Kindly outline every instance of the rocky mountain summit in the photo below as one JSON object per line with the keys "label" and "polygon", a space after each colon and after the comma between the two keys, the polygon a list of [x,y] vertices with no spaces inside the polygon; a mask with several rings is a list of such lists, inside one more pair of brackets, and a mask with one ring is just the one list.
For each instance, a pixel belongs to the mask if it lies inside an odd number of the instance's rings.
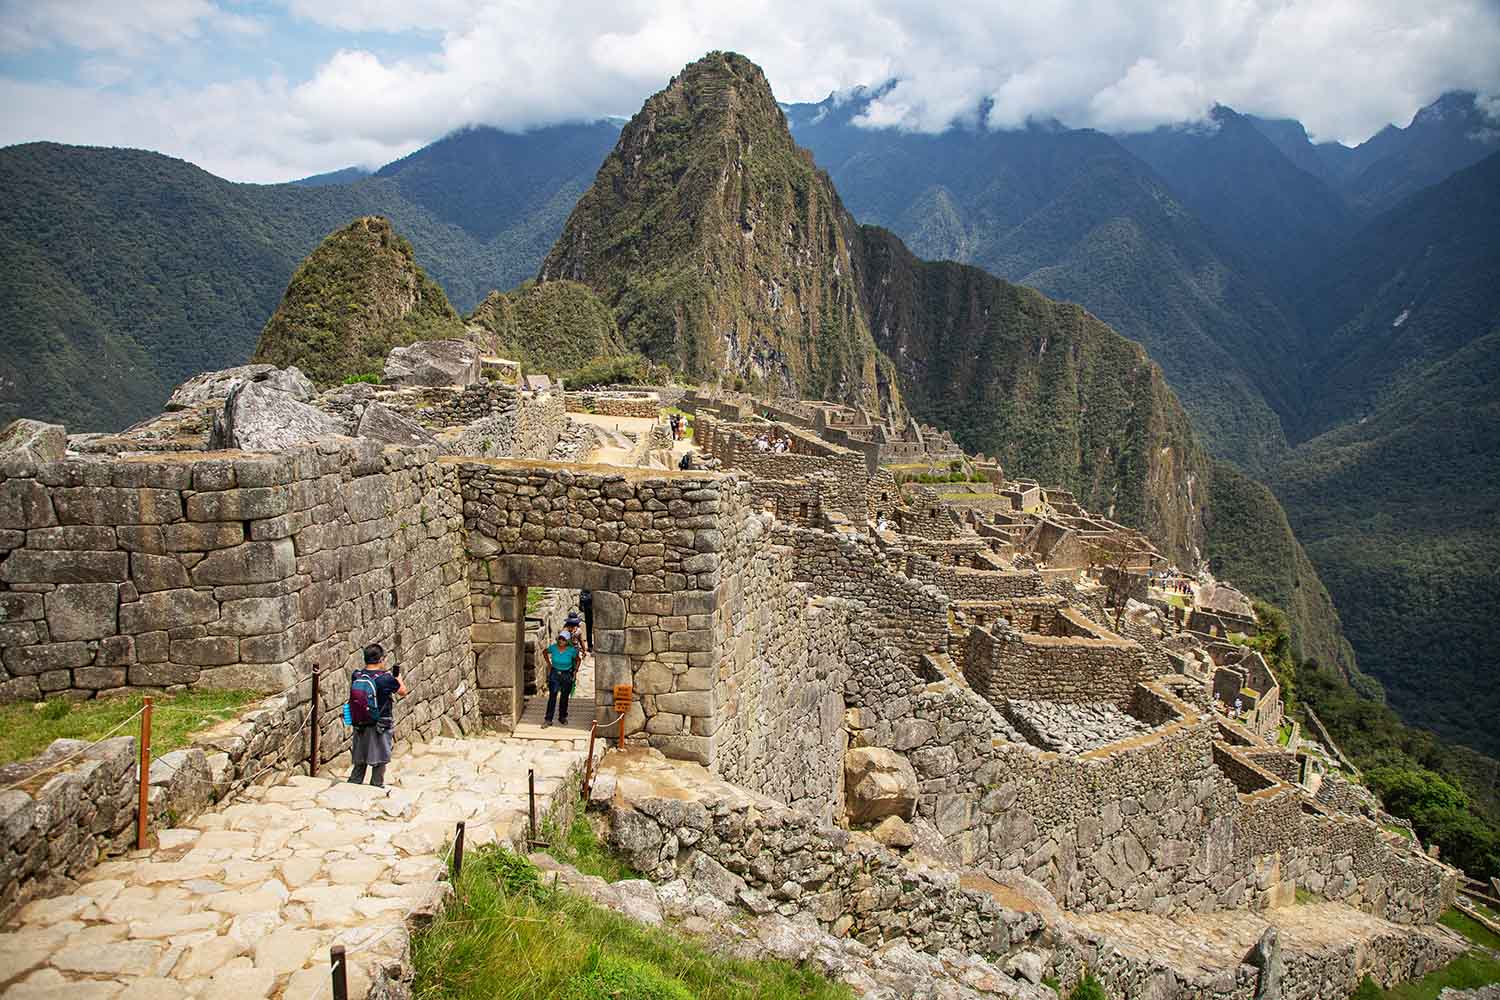
{"label": "rocky mountain summit", "polygon": [[257,344],[254,361],[282,367],[297,365],[317,384],[323,387],[349,377],[379,371],[389,349],[415,341],[464,337],[464,324],[442,290],[415,261],[411,245],[396,233],[387,219],[372,216],[359,219],[327,237],[295,271],[278,308],[268,320]]}

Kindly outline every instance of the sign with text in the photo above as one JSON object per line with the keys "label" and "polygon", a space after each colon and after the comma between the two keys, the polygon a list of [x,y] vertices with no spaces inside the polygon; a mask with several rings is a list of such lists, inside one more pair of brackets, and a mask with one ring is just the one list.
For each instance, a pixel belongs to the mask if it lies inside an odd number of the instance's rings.
{"label": "sign with text", "polygon": [[628,684],[620,684],[613,687],[613,704],[614,712],[618,715],[623,715],[630,709],[633,698],[633,687]]}

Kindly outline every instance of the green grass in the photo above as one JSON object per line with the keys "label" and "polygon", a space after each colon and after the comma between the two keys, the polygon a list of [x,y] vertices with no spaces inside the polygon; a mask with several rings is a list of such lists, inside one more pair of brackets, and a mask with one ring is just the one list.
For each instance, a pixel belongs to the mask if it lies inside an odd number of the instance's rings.
{"label": "green grass", "polygon": [[777,961],[736,961],[713,955],[695,941],[662,928],[650,928],[550,888],[528,860],[501,849],[487,846],[470,856],[445,912],[415,938],[412,951],[415,974],[413,994],[416,1000],[529,1000],[548,996],[565,1000],[852,1000],[850,991],[812,972]]}
{"label": "green grass", "polygon": [[1414,836],[1411,830],[1404,827],[1393,824],[1381,824],[1382,829],[1401,836],[1408,841],[1412,840]]}
{"label": "green grass", "polygon": [[535,612],[540,606],[545,594],[545,588],[535,587],[529,587],[527,591],[526,612],[528,614]]}
{"label": "green grass", "polygon": [[1352,1000],[1435,1000],[1444,988],[1468,989],[1500,982],[1500,958],[1491,949],[1500,949],[1500,937],[1459,911],[1450,909],[1440,919],[1440,923],[1464,935],[1477,947],[1445,966],[1420,979],[1383,990],[1367,977],[1353,996]]}
{"label": "green grass", "polygon": [[[99,740],[142,707],[143,695],[74,702],[58,698],[39,703],[12,704],[0,708],[0,764],[35,757],[57,738]],[[154,696],[151,742],[154,756],[185,746],[194,734],[232,717],[241,706],[264,695],[246,691],[197,691],[168,696]],[[139,735],[139,721],[132,721],[114,735]]]}
{"label": "green grass", "polygon": [[548,852],[555,858],[578,869],[582,873],[601,877],[610,882],[640,877],[640,874],[599,840],[587,818],[580,812],[566,830],[561,829],[551,818],[542,825],[542,836],[549,844]]}

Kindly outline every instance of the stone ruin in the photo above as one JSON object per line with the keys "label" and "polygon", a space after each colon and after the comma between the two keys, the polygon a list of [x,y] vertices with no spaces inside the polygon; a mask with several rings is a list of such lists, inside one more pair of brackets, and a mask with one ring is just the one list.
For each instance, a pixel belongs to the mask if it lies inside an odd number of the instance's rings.
{"label": "stone ruin", "polygon": [[[683,394],[708,471],[550,461],[560,447],[591,454],[568,411],[640,416],[663,399],[608,392],[572,400],[561,386],[536,391],[487,376],[463,350],[444,348],[429,366],[413,347],[392,353],[392,385],[353,384],[314,394],[299,373],[249,366],[185,383],[162,415],[119,434],[71,436],[32,425],[10,432],[0,466],[0,698],[105,697],[123,690],[249,687],[284,695],[272,724],[296,730],[310,709],[298,679],[322,670],[321,735],[329,761],[347,749],[335,710],[363,644],[386,644],[413,689],[398,723],[403,740],[512,728],[536,686],[536,644],[582,588],[593,592],[597,721],[612,723],[611,692],[626,684],[634,694],[623,727],[631,752],[612,764],[613,793],[594,795],[617,845],[655,879],[685,879],[753,912],[805,915],[832,936],[1004,956],[1072,982],[1087,961],[1118,990],[1146,975],[1123,924],[1088,931],[1090,915],[1139,915],[1162,920],[1286,907],[1301,887],[1376,924],[1395,945],[1359,960],[1387,981],[1449,955],[1427,928],[1452,901],[1458,875],[1332,794],[1313,797],[1295,743],[1279,745],[1280,693],[1260,656],[1173,621],[1164,604],[1121,596],[1087,552],[1104,536],[1145,579],[1165,562],[1141,535],[1081,509],[1068,493],[994,475],[979,484],[995,506],[959,506],[886,470],[889,425],[818,403],[791,409]],[[46,873],[17,853],[18,840],[3,846],[8,907],[46,888]],[[229,796],[261,765],[240,745],[212,758],[214,793]],[[114,825],[72,840],[61,862],[70,873],[118,845]],[[663,812],[660,783],[688,783],[703,801]],[[913,426],[929,458],[946,457],[952,440]],[[814,855],[754,849],[781,837],[821,846]],[[1260,976],[1252,969],[1237,989],[1171,995],[1252,997]],[[542,586],[556,595],[540,617],[527,610],[527,591]],[[6,816],[33,808],[33,793],[14,791]],[[785,452],[758,449],[762,433],[788,441]],[[1241,718],[1225,712],[1231,686],[1241,697]],[[1315,974],[1291,961],[1285,977]]]}

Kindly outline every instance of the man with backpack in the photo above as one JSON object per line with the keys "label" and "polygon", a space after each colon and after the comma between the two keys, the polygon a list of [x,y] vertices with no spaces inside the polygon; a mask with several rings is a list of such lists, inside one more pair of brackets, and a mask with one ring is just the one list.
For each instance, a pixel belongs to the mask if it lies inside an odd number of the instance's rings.
{"label": "man with backpack", "polygon": [[351,751],[353,765],[348,782],[363,784],[367,767],[371,769],[370,786],[384,787],[384,774],[392,753],[394,724],[393,699],[407,695],[408,689],[403,679],[386,669],[384,648],[378,644],[370,644],[363,651],[365,667],[353,671],[347,708],[348,719],[354,730]]}
{"label": "man with backpack", "polygon": [[559,633],[554,643],[548,647],[546,652],[549,660],[548,683],[548,699],[542,728],[551,727],[556,708],[560,724],[566,725],[568,721],[568,701],[576,681],[579,652],[567,631]]}

